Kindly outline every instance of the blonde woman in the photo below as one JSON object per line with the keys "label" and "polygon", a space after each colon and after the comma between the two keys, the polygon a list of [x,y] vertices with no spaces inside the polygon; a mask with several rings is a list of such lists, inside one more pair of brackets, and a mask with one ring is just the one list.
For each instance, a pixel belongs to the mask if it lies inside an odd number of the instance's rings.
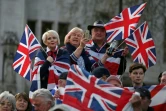
{"label": "blonde woman", "polygon": [[101,66],[103,66],[104,62],[106,61],[107,57],[100,59],[102,60],[98,62],[94,62],[96,61],[84,50],[85,45],[89,40],[85,38],[84,39],[84,35],[83,30],[77,27],[74,27],[65,37],[64,43],[65,45],[64,49],[65,48],[66,48],[70,55],[71,64],[77,64],[78,66],[83,68],[90,72],[96,67]]}
{"label": "blonde woman", "polygon": [[[33,73],[39,73],[40,75],[41,84],[41,88],[45,88],[50,90],[55,88],[57,86],[58,80],[59,75],[63,72],[67,72],[70,67],[70,60],[68,52],[63,49],[61,49],[57,46],[60,45],[60,41],[59,36],[57,32],[53,30],[48,30],[48,31],[44,33],[42,37],[43,43],[47,46],[45,51],[42,51],[38,53],[36,59],[35,57],[35,61]],[[46,52],[48,54],[46,54],[44,53]],[[44,56],[45,55],[45,58]]]}

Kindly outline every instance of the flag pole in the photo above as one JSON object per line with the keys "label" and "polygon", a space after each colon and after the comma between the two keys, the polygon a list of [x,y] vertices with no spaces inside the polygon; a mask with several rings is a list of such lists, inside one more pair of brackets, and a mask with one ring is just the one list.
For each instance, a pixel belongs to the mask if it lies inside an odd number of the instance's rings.
{"label": "flag pole", "polygon": [[48,55],[42,46],[41,47],[42,51],[48,56]]}
{"label": "flag pole", "polygon": [[119,44],[119,47],[118,45],[116,49],[118,49],[124,42],[126,38]]}

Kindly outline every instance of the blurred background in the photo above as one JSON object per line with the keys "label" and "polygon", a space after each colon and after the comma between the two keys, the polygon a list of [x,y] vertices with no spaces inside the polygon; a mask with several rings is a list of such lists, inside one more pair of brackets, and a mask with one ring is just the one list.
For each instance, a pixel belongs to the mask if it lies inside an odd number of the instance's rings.
{"label": "blurred background", "polygon": [[[106,23],[112,18],[117,15],[125,8],[140,4],[147,2],[146,6],[137,27],[145,21],[147,21],[153,38],[155,43],[157,56],[157,64],[154,66],[148,69],[147,73],[146,71],[144,82],[147,84],[158,84],[157,78],[160,72],[166,70],[166,0],[0,0],[0,53],[0,92],[7,90],[15,93],[24,91],[28,93],[31,82],[26,80],[16,73],[14,71],[12,67],[13,59],[19,42],[24,30],[25,25],[28,24],[31,29],[34,33],[39,41],[43,44],[41,38],[43,33],[49,29],[55,30],[59,33],[61,41],[61,47],[63,44],[64,38],[69,30],[76,26],[82,28],[84,31],[88,25],[93,24],[97,20],[101,20]],[[128,67],[132,64],[132,60],[130,54],[127,58],[127,67],[126,71],[123,76],[123,81],[125,85],[129,82],[128,73]]]}

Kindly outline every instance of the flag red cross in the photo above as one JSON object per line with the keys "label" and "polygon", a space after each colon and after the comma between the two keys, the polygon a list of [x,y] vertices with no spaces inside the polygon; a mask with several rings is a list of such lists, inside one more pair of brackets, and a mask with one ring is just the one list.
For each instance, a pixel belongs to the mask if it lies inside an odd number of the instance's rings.
{"label": "flag red cross", "polygon": [[[113,103],[117,103],[117,101],[122,101],[119,99],[120,98],[113,95],[109,94],[111,93],[105,92],[104,89],[103,91],[101,87],[94,87],[96,86],[95,84],[97,79],[93,76],[92,75],[89,79],[89,81],[85,81],[80,78],[81,77],[76,76],[78,73],[76,75],[71,73],[75,73],[73,72],[72,72],[71,71],[68,73],[68,77],[73,79],[76,83],[86,89],[86,90],[82,103],[83,106],[88,107],[89,102],[93,95],[94,94],[101,96],[101,98],[109,100],[112,100]],[[79,90],[77,87],[76,90]],[[67,88],[66,91],[69,91]],[[111,83],[110,86],[111,87],[112,87]]]}
{"label": "flag red cross", "polygon": [[[123,9],[122,16],[123,20],[120,21],[120,20],[116,22],[113,22],[106,26],[105,25],[106,30],[111,29],[115,29],[120,27],[124,27],[124,37],[128,37],[130,34],[129,29],[132,28],[133,30],[137,29],[135,27],[130,27],[131,23],[132,24],[138,23],[137,22],[140,17],[140,16],[132,18],[132,16],[131,18],[128,12],[129,11],[128,8],[124,10]],[[144,7],[141,8],[141,9],[136,12],[133,16],[136,16],[139,12],[143,10]]]}
{"label": "flag red cross", "polygon": [[[148,58],[147,54],[148,52],[155,61],[156,59],[150,51],[146,52],[146,48],[147,49],[150,47],[154,47],[154,42],[151,40],[147,41],[145,37],[146,37],[145,30],[143,30],[145,31],[141,34],[140,30],[136,30],[134,34],[134,36],[137,42],[137,44],[135,44],[129,41],[127,41],[125,42],[131,45],[137,49],[137,50],[134,51],[132,55],[133,58],[135,58],[139,55],[137,54],[141,54],[143,58],[146,65],[147,67],[148,65],[148,61],[145,61],[149,59]],[[146,29],[147,27],[147,23],[144,28]]]}

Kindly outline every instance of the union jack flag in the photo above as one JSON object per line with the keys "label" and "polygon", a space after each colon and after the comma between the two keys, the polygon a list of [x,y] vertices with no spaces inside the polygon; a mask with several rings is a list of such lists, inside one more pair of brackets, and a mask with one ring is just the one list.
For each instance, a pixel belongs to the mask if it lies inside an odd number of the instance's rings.
{"label": "union jack flag", "polygon": [[[154,111],[166,111],[166,86],[164,85],[153,85],[151,86],[142,86],[145,88],[149,90],[151,94],[151,101],[152,99],[150,106],[151,107],[155,108],[154,109]],[[125,89],[132,91],[134,91],[134,88],[132,87],[125,87]]]}
{"label": "union jack flag", "polygon": [[12,64],[13,69],[23,77],[28,80],[31,81],[32,79],[32,68],[31,66],[32,60],[35,56],[36,55],[36,51],[41,48],[41,46],[37,39],[31,30],[28,26],[27,24],[25,27],[25,29],[19,44],[18,47],[18,48],[15,55],[13,65]]}
{"label": "union jack flag", "polygon": [[124,9],[118,16],[116,16],[109,21],[109,22],[105,24],[105,27],[107,35],[107,42],[112,42],[114,40],[121,40],[126,38],[135,30],[140,18],[143,11],[146,5],[146,3],[143,4],[139,5],[138,5],[128,8]]}
{"label": "union jack flag", "polygon": [[134,62],[141,63],[143,63],[147,68],[154,65],[155,63],[156,65],[156,56],[155,45],[153,39],[151,37],[150,31],[149,31],[147,22],[144,22],[141,26],[132,33],[133,34],[129,36],[129,37],[125,39],[125,41],[129,48],[129,52],[130,51]]}
{"label": "union jack flag", "polygon": [[126,111],[128,106],[130,106],[129,99],[131,98],[132,94],[131,92],[123,89],[124,88],[112,87],[112,85],[100,80],[96,78],[88,72],[85,70],[80,68],[76,65],[72,65],[69,71],[67,79],[67,83],[64,97],[63,104],[65,104],[71,107],[72,108],[76,108],[73,110],[89,111],[93,111],[91,110],[98,111]]}

